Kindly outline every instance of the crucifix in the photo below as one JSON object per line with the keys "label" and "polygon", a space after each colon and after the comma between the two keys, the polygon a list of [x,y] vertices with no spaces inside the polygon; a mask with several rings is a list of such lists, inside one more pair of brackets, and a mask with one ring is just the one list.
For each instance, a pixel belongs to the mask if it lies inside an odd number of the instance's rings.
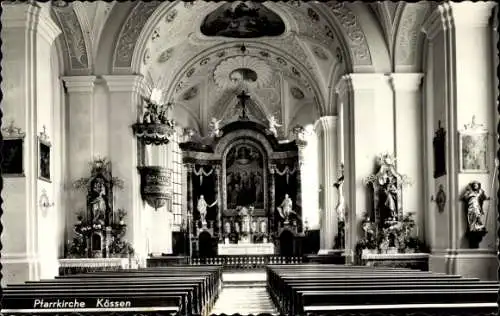
{"label": "crucifix", "polygon": [[240,93],[242,94],[237,95],[237,97],[240,101],[240,105],[242,109],[242,110],[241,114],[239,118],[242,119],[248,119],[247,115],[246,114],[246,103],[250,97],[244,90]]}

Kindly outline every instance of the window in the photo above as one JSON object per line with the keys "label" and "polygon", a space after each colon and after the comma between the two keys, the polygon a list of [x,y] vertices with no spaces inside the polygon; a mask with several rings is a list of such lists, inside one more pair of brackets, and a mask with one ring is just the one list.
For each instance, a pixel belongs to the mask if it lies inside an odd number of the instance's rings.
{"label": "window", "polygon": [[182,152],[179,147],[179,143],[181,139],[182,131],[179,127],[176,133],[169,144],[168,155],[172,158],[168,160],[169,166],[172,170],[172,192],[171,211],[173,216],[173,220],[172,231],[180,231],[182,223],[182,209],[183,175]]}

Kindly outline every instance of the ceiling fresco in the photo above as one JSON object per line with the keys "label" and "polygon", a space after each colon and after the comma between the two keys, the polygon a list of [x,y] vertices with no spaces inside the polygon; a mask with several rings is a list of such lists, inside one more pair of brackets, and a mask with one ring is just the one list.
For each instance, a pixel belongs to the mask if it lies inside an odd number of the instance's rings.
{"label": "ceiling fresco", "polygon": [[282,35],[285,31],[285,25],[280,16],[260,3],[246,2],[233,2],[224,4],[212,12],[208,14],[201,25],[201,32],[207,36],[218,36],[236,38],[256,38],[266,36],[277,36]]}

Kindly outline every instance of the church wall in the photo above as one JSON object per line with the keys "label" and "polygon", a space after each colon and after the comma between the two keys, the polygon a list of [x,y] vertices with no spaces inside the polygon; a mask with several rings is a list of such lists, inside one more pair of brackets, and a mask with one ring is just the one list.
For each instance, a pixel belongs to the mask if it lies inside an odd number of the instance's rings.
{"label": "church wall", "polygon": [[[28,179],[26,175],[26,167],[31,161],[25,153],[23,161],[25,177],[10,177],[3,174],[4,186],[2,191],[3,205],[2,203],[3,212],[2,216],[3,230],[1,238],[3,247],[2,252],[3,275],[6,280],[29,278],[29,272],[27,268],[29,253],[27,235],[26,217],[28,212],[21,211],[28,209],[27,192]],[[3,44],[2,51],[2,75],[3,79],[1,84],[3,96],[2,104],[3,118],[3,128],[13,120],[15,127],[20,128],[22,132],[26,133],[28,124],[26,117],[28,110],[26,105],[27,99],[26,92],[26,70],[27,66],[23,58],[23,53],[27,45],[19,34],[19,29],[2,28],[2,35]],[[27,143],[25,138],[23,151],[26,151]]]}
{"label": "church wall", "polygon": [[[14,126],[19,128],[25,134],[23,148],[23,174],[17,178],[3,175],[5,183],[2,195],[4,200],[2,221],[5,225],[1,240],[4,246],[2,258],[3,272],[3,283],[14,283],[41,278],[53,278],[57,272],[57,258],[59,254],[60,244],[58,239],[60,230],[58,226],[61,204],[53,205],[55,193],[54,187],[61,183],[61,174],[53,165],[59,161],[53,156],[59,154],[60,144],[55,132],[56,122],[53,115],[58,109],[52,88],[53,78],[59,74],[52,68],[52,45],[60,31],[50,19],[48,15],[48,9],[45,5],[35,6],[28,4],[2,7],[6,11],[2,16],[3,57],[2,61],[4,82],[2,83],[4,120],[8,122],[14,119]],[[39,150],[38,137],[45,129],[46,134],[52,144],[51,153],[51,181],[47,182],[39,179]],[[42,196],[45,191],[47,207],[42,207]]]}

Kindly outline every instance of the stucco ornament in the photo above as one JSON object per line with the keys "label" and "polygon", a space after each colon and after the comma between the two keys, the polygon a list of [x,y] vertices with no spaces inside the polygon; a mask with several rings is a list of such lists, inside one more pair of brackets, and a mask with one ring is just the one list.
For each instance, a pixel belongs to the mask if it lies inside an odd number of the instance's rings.
{"label": "stucco ornament", "polygon": [[62,29],[66,45],[70,58],[70,64],[72,69],[85,69],[89,67],[89,64],[87,50],[82,30],[76,14],[72,7],[54,7],[53,9]]}
{"label": "stucco ornament", "polygon": [[215,67],[214,74],[214,81],[221,90],[232,89],[241,86],[242,83],[249,88],[255,88],[267,86],[272,78],[272,69],[265,61],[253,56],[236,56],[224,60]]}
{"label": "stucco ornament", "polygon": [[347,35],[349,41],[349,45],[354,64],[359,65],[371,65],[372,61],[365,35],[359,24],[359,22],[355,14],[342,2],[327,2],[326,4],[331,10],[334,15]]}
{"label": "stucco ornament", "polygon": [[401,24],[398,31],[396,42],[397,48],[395,54],[396,60],[396,64],[403,65],[413,65],[415,62],[415,53],[417,50],[417,43],[421,27],[426,14],[425,14],[429,7],[427,4],[415,3],[405,5],[405,10],[401,18]]}
{"label": "stucco ornament", "polygon": [[131,65],[134,49],[138,38],[144,26],[149,18],[161,3],[160,1],[153,1],[149,2],[139,1],[128,18],[121,32],[116,50],[114,64],[115,67],[130,67]]}

